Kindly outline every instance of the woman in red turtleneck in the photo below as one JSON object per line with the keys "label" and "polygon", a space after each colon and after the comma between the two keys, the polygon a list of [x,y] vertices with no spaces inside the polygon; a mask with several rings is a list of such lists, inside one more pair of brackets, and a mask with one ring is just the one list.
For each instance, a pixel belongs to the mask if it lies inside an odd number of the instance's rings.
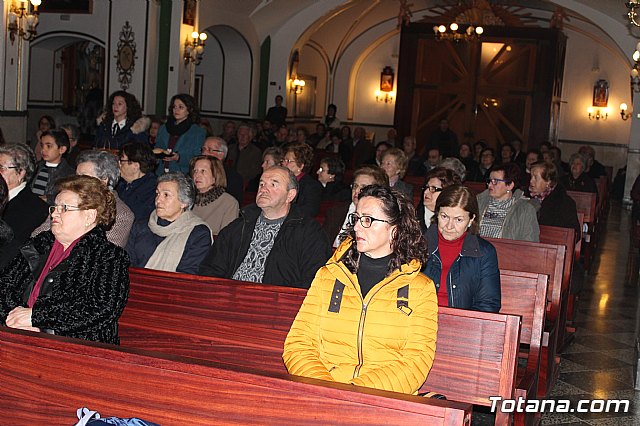
{"label": "woman in red turtleneck", "polygon": [[500,311],[500,278],[495,248],[488,242],[478,236],[478,206],[476,196],[467,188],[458,184],[443,189],[436,202],[434,219],[438,225],[429,227],[425,234],[429,252],[429,257],[422,271],[435,282],[439,305],[481,311],[496,312]]}

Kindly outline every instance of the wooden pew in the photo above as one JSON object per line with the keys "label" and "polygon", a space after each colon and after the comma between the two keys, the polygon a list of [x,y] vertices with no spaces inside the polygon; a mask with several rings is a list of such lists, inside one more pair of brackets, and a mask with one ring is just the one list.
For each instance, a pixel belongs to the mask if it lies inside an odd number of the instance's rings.
{"label": "wooden pew", "polygon": [[573,316],[569,316],[568,309],[570,305],[573,309],[577,295],[572,293],[571,288],[571,280],[573,268],[576,243],[575,233],[574,229],[549,226],[540,225],[540,242],[544,243],[553,244],[564,245],[566,249],[565,261],[563,271],[563,278],[562,289],[567,288],[566,293],[562,297],[562,301],[563,305],[560,310],[560,327],[558,331],[558,347],[561,351],[567,345],[575,332],[575,328],[566,323],[568,318],[572,320]]}
{"label": "wooden pew", "polygon": [[[544,326],[548,276],[540,274],[502,270],[500,274],[501,280],[501,313],[521,316],[520,345],[520,357],[525,361],[525,367],[518,368],[517,375],[515,397],[521,397],[527,400],[536,399],[537,395],[543,330]],[[539,413],[514,413],[514,425],[536,425],[540,417]]]}
{"label": "wooden pew", "polygon": [[567,289],[562,287],[563,270],[566,250],[565,246],[512,240],[487,238],[497,250],[499,268],[518,271],[543,274],[549,276],[547,295],[546,324],[543,336],[543,344],[539,382],[538,396],[542,398],[549,394],[559,372],[559,358],[557,354],[557,336],[560,324],[562,301],[562,295],[566,295]]}
{"label": "wooden pew", "polygon": [[582,242],[583,262],[586,270],[588,271],[591,263],[591,258],[597,242],[597,221],[596,198],[596,194],[592,193],[579,192],[575,191],[567,191],[567,194],[576,202],[576,206],[578,213],[583,213],[584,217],[584,223],[587,225],[586,230],[583,234]]}
{"label": "wooden pew", "polygon": [[280,425],[316,424],[376,424],[382,420],[393,424],[469,425],[471,406],[450,401],[442,401],[291,376],[285,374],[258,375],[247,369],[220,367],[214,363],[42,334],[0,328],[0,379],[3,385],[0,389],[0,419],[11,419],[10,424],[73,424],[77,408],[85,406],[100,412],[102,416],[137,417],[164,425],[218,425],[257,424]]}
{"label": "wooden pew", "polygon": [[[257,369],[268,374],[286,372],[281,356],[285,337],[305,295],[304,290],[205,277],[130,268],[131,288],[129,301],[120,321],[121,346],[157,351]],[[440,307],[436,361],[422,390],[443,393],[451,400],[482,405],[490,405],[489,396],[500,396],[504,399],[513,398],[518,352],[519,318],[511,315],[475,312]],[[496,424],[505,424],[509,416],[501,413],[496,416]],[[459,330],[466,330],[463,337]]]}

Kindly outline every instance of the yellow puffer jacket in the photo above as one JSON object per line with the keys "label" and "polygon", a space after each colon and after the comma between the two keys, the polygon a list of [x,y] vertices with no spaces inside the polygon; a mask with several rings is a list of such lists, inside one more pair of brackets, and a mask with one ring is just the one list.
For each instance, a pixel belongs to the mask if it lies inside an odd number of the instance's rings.
{"label": "yellow puffer jacket", "polygon": [[373,287],[363,301],[357,276],[349,272],[342,262],[337,261],[352,243],[348,238],[337,250],[329,262],[318,271],[285,341],[283,359],[290,374],[405,393],[416,393],[424,382],[431,368],[435,354],[437,327],[437,299],[433,282],[420,272],[421,264],[416,260],[404,265]]}

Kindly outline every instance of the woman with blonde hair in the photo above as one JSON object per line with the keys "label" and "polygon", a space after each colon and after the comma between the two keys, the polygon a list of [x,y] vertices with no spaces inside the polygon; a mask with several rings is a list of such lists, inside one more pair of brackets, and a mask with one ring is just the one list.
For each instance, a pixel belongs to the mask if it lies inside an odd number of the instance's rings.
{"label": "woman with blonde hair", "polygon": [[413,186],[403,181],[402,180],[407,170],[408,164],[408,160],[404,151],[398,148],[390,148],[382,156],[381,166],[388,176],[390,187],[403,193],[409,197],[409,199],[413,199]]}

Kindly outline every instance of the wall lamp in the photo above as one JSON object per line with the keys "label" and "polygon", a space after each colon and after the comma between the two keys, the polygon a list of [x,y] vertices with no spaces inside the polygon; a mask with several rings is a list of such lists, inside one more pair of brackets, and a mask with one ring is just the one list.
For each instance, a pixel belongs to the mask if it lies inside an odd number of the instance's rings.
{"label": "wall lamp", "polygon": [[191,63],[195,63],[195,65],[199,65],[203,58],[203,54],[206,38],[207,40],[207,34],[203,32],[201,33],[195,31],[191,33],[191,41],[188,37],[185,41],[184,50],[184,56],[183,56],[185,67]]}
{"label": "wall lamp", "polygon": [[623,120],[628,120],[631,116],[632,115],[631,113],[627,113],[628,107],[626,103],[621,103],[620,106],[620,114]]}
{"label": "wall lamp", "polygon": [[297,95],[301,94],[303,91],[306,84],[306,82],[302,79],[294,78],[296,79],[291,79],[290,91]]}
{"label": "wall lamp", "polygon": [[27,0],[19,0],[20,7],[17,6],[15,0],[12,0],[9,7],[7,28],[9,32],[9,37],[13,46],[16,36],[18,36],[26,41],[30,41],[34,39],[36,35],[36,28],[38,24],[38,8],[41,4],[43,0],[30,0],[31,5],[33,5],[33,13],[29,13],[29,8]]}
{"label": "wall lamp", "polygon": [[382,103],[382,102],[387,103],[393,103],[394,98],[395,96],[395,92],[391,91],[392,92],[381,92],[380,90],[376,90],[375,93],[375,97],[377,102]]}
{"label": "wall lamp", "polygon": [[588,111],[588,115],[590,120],[594,120],[592,119],[598,120],[602,119],[603,121],[607,120],[608,116],[608,108],[594,110],[594,108],[589,106]]}

